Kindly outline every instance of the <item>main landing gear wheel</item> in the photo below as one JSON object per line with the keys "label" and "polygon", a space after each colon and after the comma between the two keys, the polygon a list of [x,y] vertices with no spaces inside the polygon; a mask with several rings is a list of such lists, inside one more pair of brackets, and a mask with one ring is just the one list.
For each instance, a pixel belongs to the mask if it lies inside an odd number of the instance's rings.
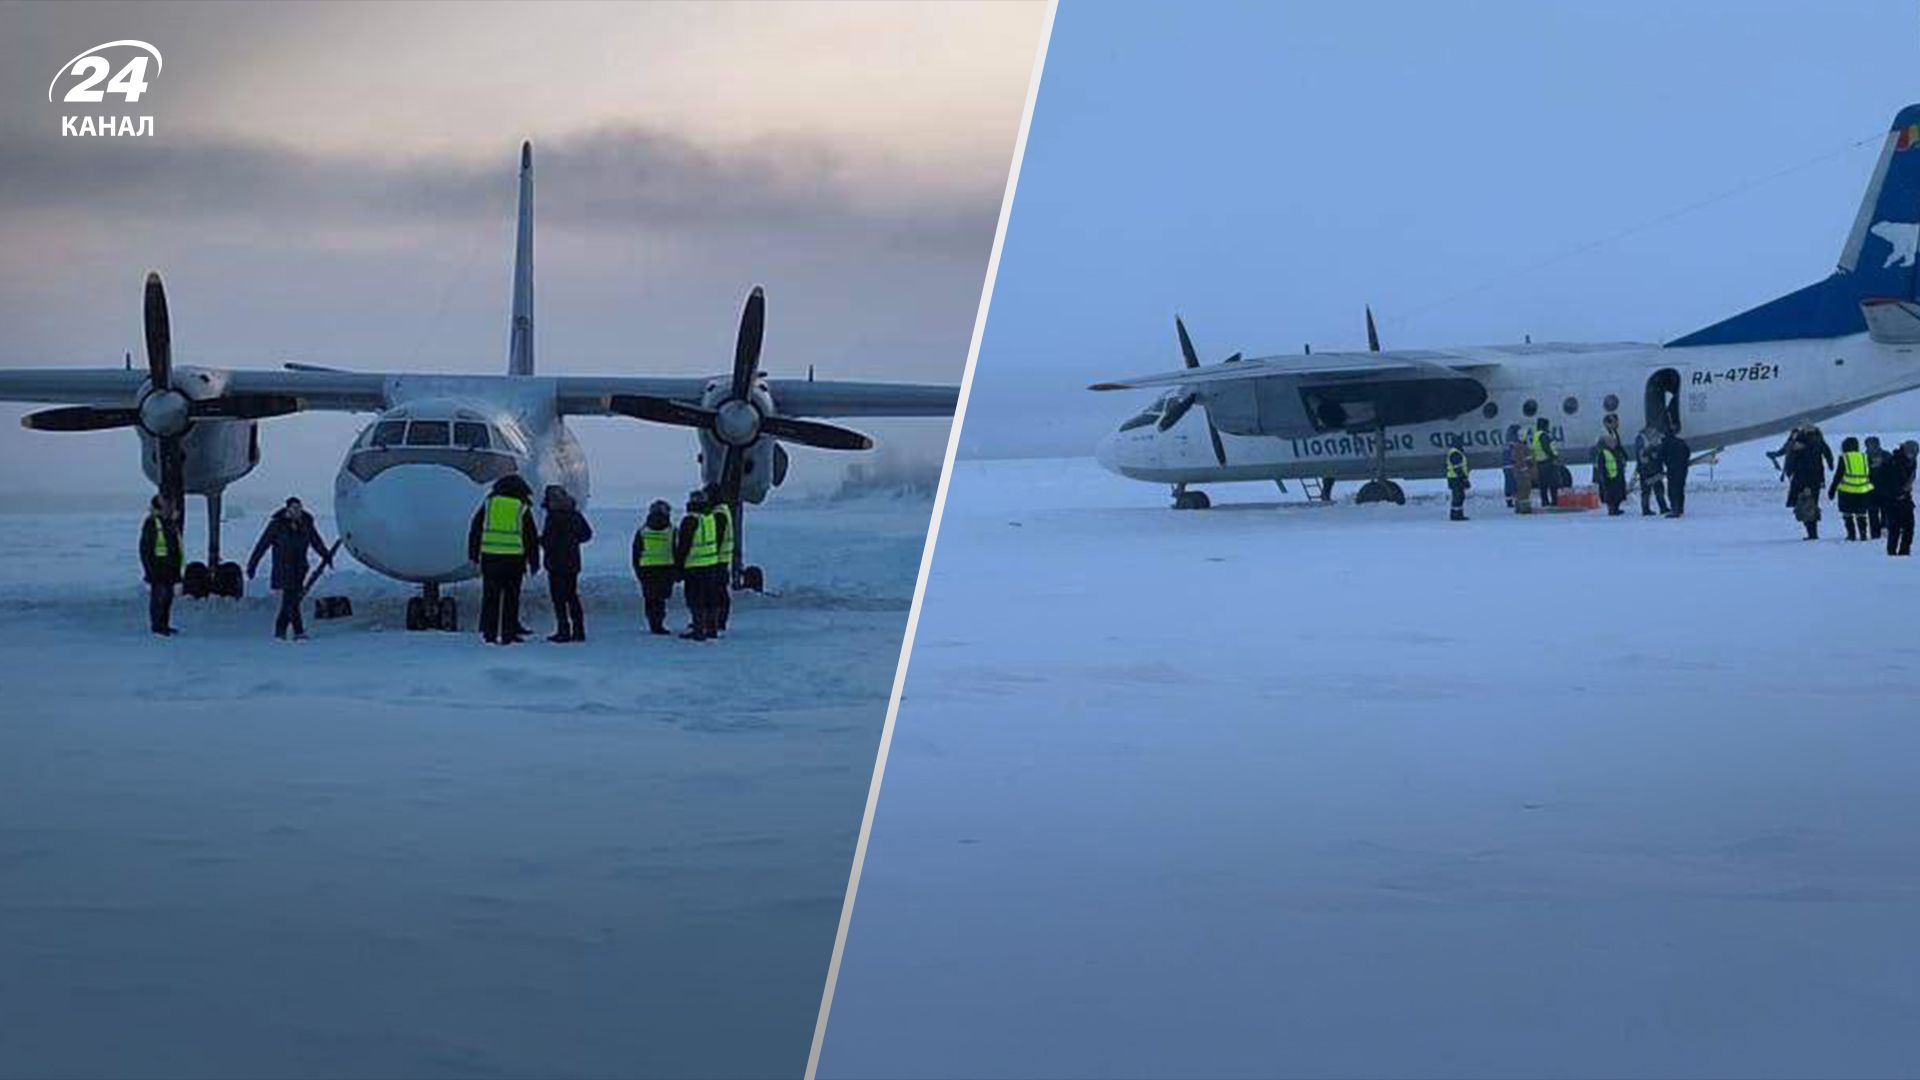
{"label": "main landing gear wheel", "polygon": [[235,599],[241,599],[245,593],[245,576],[239,564],[230,561],[220,563],[212,576],[212,590],[214,595]]}
{"label": "main landing gear wheel", "polygon": [[1367,481],[1357,492],[1355,500],[1357,504],[1367,504],[1377,502],[1391,502],[1397,505],[1405,505],[1406,497],[1401,487],[1391,480],[1376,479]]}
{"label": "main landing gear wheel", "polygon": [[458,614],[457,603],[453,597],[438,595],[437,590],[429,590],[427,595],[412,597],[407,602],[405,617],[406,628],[410,631],[436,630],[453,632],[458,630]]}
{"label": "main landing gear wheel", "polygon": [[764,592],[764,574],[762,568],[756,565],[747,565],[741,568],[735,589],[757,592]]}
{"label": "main landing gear wheel", "polygon": [[190,563],[184,568],[181,581],[183,595],[192,599],[203,599],[213,593],[213,577],[207,565],[202,562],[196,561]]}
{"label": "main landing gear wheel", "polygon": [[1210,508],[1210,499],[1203,491],[1176,490],[1174,494],[1172,508],[1178,510],[1202,510]]}

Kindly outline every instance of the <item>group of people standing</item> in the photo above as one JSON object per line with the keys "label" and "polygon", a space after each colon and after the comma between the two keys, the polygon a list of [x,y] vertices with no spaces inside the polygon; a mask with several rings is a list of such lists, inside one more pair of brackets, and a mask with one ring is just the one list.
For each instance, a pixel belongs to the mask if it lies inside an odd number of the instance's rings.
{"label": "group of people standing", "polygon": [[[556,625],[551,643],[585,642],[585,614],[579,590],[582,546],[593,539],[593,529],[566,488],[549,484],[542,498],[544,528],[532,512],[532,491],[520,476],[510,475],[498,479],[470,522],[467,556],[480,567],[482,580],[480,631],[486,643],[508,645],[523,642],[530,633],[519,617],[525,576],[546,571]],[[676,525],[667,501],[655,500],[633,538],[631,566],[641,586],[646,622],[652,634],[668,635],[667,610],[676,584],[683,583],[690,622],[682,637],[700,641],[719,637],[726,631],[731,607],[731,571],[738,542],[732,507],[709,488],[689,494],[685,514]],[[271,587],[281,595],[273,629],[277,638],[307,638],[301,607],[310,577],[309,551],[329,563],[333,555],[299,498],[290,498],[270,518],[249,558],[245,574],[253,579],[262,560],[271,554]],[[184,556],[177,517],[167,497],[154,496],[137,544],[149,596],[149,629],[158,636],[174,636],[171,613],[175,593],[183,578]]]}
{"label": "group of people standing", "polygon": [[1845,437],[1837,457],[1818,426],[1810,424],[1794,429],[1780,448],[1769,455],[1780,467],[1789,484],[1786,504],[1803,526],[1808,540],[1818,540],[1821,493],[1837,504],[1850,542],[1885,539],[1888,556],[1910,555],[1915,519],[1913,489],[1920,444],[1908,439],[1892,452],[1884,449],[1879,437]]}
{"label": "group of people standing", "polygon": [[[1624,445],[1617,415],[1610,413],[1604,418],[1602,435],[1594,447],[1592,481],[1611,516],[1621,515],[1628,496],[1629,466],[1636,469],[1643,516],[1653,516],[1656,501],[1659,514],[1669,517],[1683,516],[1691,448],[1680,435],[1650,425],[1637,436],[1631,451]],[[1559,506],[1560,492],[1571,484],[1571,473],[1564,464],[1547,418],[1539,418],[1531,431],[1510,427],[1502,458],[1506,504],[1520,514],[1531,514],[1536,487],[1543,507]],[[1457,446],[1448,451],[1446,473],[1451,495],[1451,520],[1465,520],[1463,500],[1469,484],[1466,456]]]}
{"label": "group of people standing", "polygon": [[[468,541],[469,557],[480,565],[482,575],[481,634],[487,643],[516,644],[528,634],[518,616],[524,576],[541,572],[543,554],[557,629],[547,640],[560,644],[586,641],[584,609],[580,597],[581,547],[593,539],[593,530],[569,493],[560,485],[549,485],[544,493],[545,529],[540,528],[532,511],[530,489],[517,474],[500,478],[471,521]],[[685,514],[676,528],[667,502],[656,500],[633,538],[631,564],[641,587],[646,620],[652,634],[667,635],[667,609],[675,584],[684,582],[690,624],[681,637],[703,641],[722,636],[730,611],[730,576],[737,541],[731,506],[709,490],[690,493]]]}

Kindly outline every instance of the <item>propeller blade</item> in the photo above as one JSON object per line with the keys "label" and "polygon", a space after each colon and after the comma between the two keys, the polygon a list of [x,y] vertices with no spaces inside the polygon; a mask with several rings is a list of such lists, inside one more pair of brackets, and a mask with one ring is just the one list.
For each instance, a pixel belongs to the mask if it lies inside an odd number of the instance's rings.
{"label": "propeller blade", "polygon": [[618,414],[641,420],[679,426],[712,430],[716,417],[713,410],[669,399],[644,395],[614,395],[609,400],[609,409]]}
{"label": "propeller blade", "polygon": [[28,414],[21,418],[21,426],[33,430],[55,432],[70,432],[103,430],[135,426],[139,420],[139,410],[130,408],[100,408],[89,406],[74,406],[44,410]]}
{"label": "propeller blade", "polygon": [[170,322],[164,286],[157,272],[150,272],[145,279],[143,311],[143,319],[151,386],[157,390],[171,388],[171,361]]}
{"label": "propeller blade", "polygon": [[168,500],[175,522],[184,521],[184,477],[185,453],[179,436],[157,438],[161,476],[160,493]]}
{"label": "propeller blade", "polygon": [[193,419],[223,419],[252,420],[287,415],[301,411],[302,405],[298,398],[285,395],[258,394],[254,395],[235,395],[193,402],[188,413]]}
{"label": "propeller blade", "polygon": [[865,450],[873,447],[873,440],[866,435],[853,430],[821,422],[782,417],[767,417],[762,421],[761,432],[778,439],[823,449],[844,450]]}
{"label": "propeller blade", "polygon": [[1176,314],[1176,328],[1185,365],[1189,369],[1198,367],[1200,362],[1182,319]]}
{"label": "propeller blade", "polygon": [[1381,351],[1380,343],[1374,318],[1369,304],[1365,309],[1365,318],[1369,351],[1374,352]]}
{"label": "propeller blade", "polygon": [[1227,465],[1227,457],[1223,442],[1219,433],[1209,416],[1207,420],[1208,429],[1215,456],[1219,464],[1223,467]]}
{"label": "propeller blade", "polygon": [[733,399],[744,400],[748,397],[758,370],[764,330],[765,314],[764,289],[756,285],[749,296],[743,311],[736,347],[731,391]]}

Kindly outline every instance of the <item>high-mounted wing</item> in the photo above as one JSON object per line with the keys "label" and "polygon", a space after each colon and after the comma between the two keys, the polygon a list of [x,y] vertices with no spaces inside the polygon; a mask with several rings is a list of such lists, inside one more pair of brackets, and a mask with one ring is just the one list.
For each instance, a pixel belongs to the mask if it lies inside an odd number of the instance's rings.
{"label": "high-mounted wing", "polygon": [[1337,431],[1358,432],[1450,418],[1480,407],[1487,400],[1486,386],[1472,372],[1492,369],[1497,363],[1476,355],[1423,350],[1306,354],[1232,359],[1209,365],[1198,364],[1181,325],[1182,349],[1190,365],[1182,370],[1100,382],[1089,387],[1097,391],[1165,387],[1185,390],[1165,414],[1179,418],[1196,403],[1202,404],[1214,433],[1216,456],[1223,456],[1217,433],[1294,437]]}
{"label": "high-mounted wing", "polygon": [[1396,351],[1318,353],[1237,359],[1170,372],[1122,378],[1092,384],[1089,388],[1096,391],[1177,386],[1279,377],[1303,378],[1316,377],[1329,379],[1392,373],[1422,372],[1450,377],[1456,374],[1496,366],[1482,358],[1428,350],[1402,350]]}
{"label": "high-mounted wing", "polygon": [[[768,379],[767,386],[782,417],[916,417],[952,415],[957,405],[958,387],[937,385],[791,379]],[[557,376],[556,397],[560,412],[569,415],[612,415],[611,399],[617,396],[663,398],[693,404],[699,403],[709,380],[697,377]]]}
{"label": "high-mounted wing", "polygon": [[[386,374],[308,371],[241,370],[231,371],[180,367],[177,376],[184,391],[195,398],[221,396],[273,397],[297,399],[300,411],[377,411],[385,407],[388,378]],[[63,368],[29,368],[0,371],[0,401],[85,405],[113,408],[134,407],[149,376],[146,370]]]}

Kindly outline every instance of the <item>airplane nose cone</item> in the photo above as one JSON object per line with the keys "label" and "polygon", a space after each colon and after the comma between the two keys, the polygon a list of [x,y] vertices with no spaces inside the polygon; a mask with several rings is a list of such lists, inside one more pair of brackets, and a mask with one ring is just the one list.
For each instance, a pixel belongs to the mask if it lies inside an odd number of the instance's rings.
{"label": "airplane nose cone", "polygon": [[486,489],[455,469],[434,464],[404,464],[385,469],[338,501],[337,509],[344,541],[358,559],[384,573],[411,581],[452,581],[471,576],[473,570],[467,556],[467,537],[472,516],[483,500]]}
{"label": "airplane nose cone", "polygon": [[1100,440],[1095,449],[1095,458],[1102,467],[1117,474],[1121,472],[1118,462],[1119,456],[1119,441],[1117,433],[1109,433]]}

